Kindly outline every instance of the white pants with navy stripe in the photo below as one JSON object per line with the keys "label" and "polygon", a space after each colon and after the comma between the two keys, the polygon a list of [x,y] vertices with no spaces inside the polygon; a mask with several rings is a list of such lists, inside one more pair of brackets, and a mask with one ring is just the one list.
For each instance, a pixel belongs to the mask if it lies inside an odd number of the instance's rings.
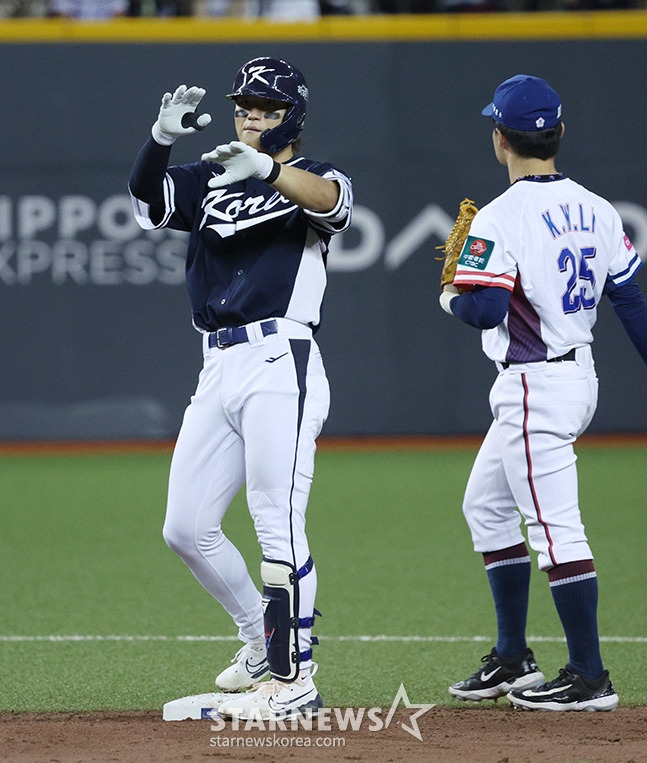
{"label": "white pants with navy stripe", "polygon": [[[314,470],[315,442],[329,411],[329,388],[321,356],[308,326],[278,318],[279,333],[265,337],[250,327],[252,341],[221,349],[208,347],[207,336],[204,343],[204,364],[195,393],[185,413],[171,463],[164,537],[171,548],[179,554],[205,589],[222,604],[239,628],[239,637],[246,642],[264,637],[261,595],[250,577],[245,561],[221,528],[223,517],[240,488],[245,484],[248,506],[264,558],[292,563],[298,570],[308,559],[309,549],[305,528],[306,508]],[[316,590],[316,569],[302,578],[299,587],[299,617],[312,617]],[[310,648],[310,629],[300,632],[300,651]]]}
{"label": "white pants with navy stripe", "polygon": [[596,409],[598,384],[589,346],[577,349],[576,362],[514,364],[500,372],[490,392],[490,404],[494,420],[482,444],[471,471],[464,498],[463,511],[471,531],[475,551],[485,553],[507,548],[525,540],[520,526],[522,518],[526,526],[529,544],[537,552],[539,569],[548,569],[558,564],[593,558],[581,519],[578,498],[578,481],[573,443],[588,426]]}

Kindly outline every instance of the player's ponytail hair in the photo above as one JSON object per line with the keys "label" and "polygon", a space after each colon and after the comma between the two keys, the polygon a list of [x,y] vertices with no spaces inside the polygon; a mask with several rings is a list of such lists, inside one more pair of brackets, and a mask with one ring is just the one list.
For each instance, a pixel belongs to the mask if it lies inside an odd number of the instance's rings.
{"label": "player's ponytail hair", "polygon": [[554,158],[557,154],[562,136],[563,128],[561,120],[557,125],[543,131],[519,131],[495,122],[495,126],[507,140],[512,150],[519,156],[523,158],[536,158],[542,160]]}

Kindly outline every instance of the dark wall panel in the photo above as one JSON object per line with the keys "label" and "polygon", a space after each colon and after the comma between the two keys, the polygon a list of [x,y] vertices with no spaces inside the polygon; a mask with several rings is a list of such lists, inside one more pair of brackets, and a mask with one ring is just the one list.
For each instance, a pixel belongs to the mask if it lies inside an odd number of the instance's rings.
{"label": "dark wall panel", "polygon": [[[201,364],[200,337],[192,328],[183,278],[184,239],[166,232],[143,233],[130,215],[126,184],[132,161],[156,117],[162,93],[181,83],[202,85],[208,90],[204,103],[215,119],[205,132],[178,141],[172,152],[174,162],[192,161],[211,148],[234,137],[230,104],[222,98],[241,62],[260,54],[289,58],[306,73],[312,94],[304,141],[307,155],[335,163],[353,176],[356,196],[355,226],[334,242],[323,326],[318,336],[332,385],[332,406],[327,435],[482,433],[490,420],[486,397],[496,369],[481,353],[479,333],[444,315],[437,303],[439,268],[434,248],[448,233],[461,198],[469,195],[480,206],[505,189],[508,177],[492,156],[489,124],[479,113],[500,81],[522,71],[547,78],[561,92],[567,128],[559,168],[617,204],[638,250],[647,253],[647,216],[641,129],[647,117],[643,72],[647,69],[646,42],[632,41],[207,44],[0,45],[0,66],[11,75],[4,86],[0,164],[0,294],[3,330],[0,336],[0,439],[174,437]],[[643,400],[645,368],[607,305],[602,306],[594,348],[602,385],[594,431],[646,431],[647,413]]]}

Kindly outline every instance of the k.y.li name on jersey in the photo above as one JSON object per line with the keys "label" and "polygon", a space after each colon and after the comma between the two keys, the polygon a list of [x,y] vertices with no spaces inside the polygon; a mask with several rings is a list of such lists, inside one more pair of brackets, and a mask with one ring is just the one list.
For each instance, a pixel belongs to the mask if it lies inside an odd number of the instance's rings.
{"label": "k.y.li name on jersey", "polygon": [[542,214],[542,218],[553,240],[565,234],[575,232],[584,232],[595,233],[595,227],[596,221],[595,212],[593,207],[585,212],[583,204],[577,204],[574,209],[569,203],[558,204],[560,210],[553,213],[548,209]]}

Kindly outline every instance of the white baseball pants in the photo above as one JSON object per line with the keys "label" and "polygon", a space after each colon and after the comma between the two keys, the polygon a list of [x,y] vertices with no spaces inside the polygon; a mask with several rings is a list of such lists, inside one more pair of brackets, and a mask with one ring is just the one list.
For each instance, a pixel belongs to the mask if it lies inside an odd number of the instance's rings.
{"label": "white baseball pants", "polygon": [[587,428],[596,410],[598,383],[589,346],[577,349],[575,362],[513,364],[500,372],[490,392],[490,404],[494,419],[474,462],[465,492],[463,511],[471,531],[475,552],[498,551],[524,541],[520,525],[522,517],[527,528],[528,542],[538,554],[539,568],[545,570],[562,563],[593,558],[580,516],[576,464],[573,443]]}
{"label": "white baseball pants", "polygon": [[[279,333],[265,337],[250,324],[251,341],[222,349],[208,347],[208,335],[204,339],[204,363],[196,391],[186,411],[173,456],[169,481],[167,511],[163,534],[169,546],[179,554],[205,589],[224,606],[238,627],[240,638],[246,642],[264,637],[261,596],[251,578],[241,554],[223,532],[221,524],[226,511],[244,482],[249,509],[264,558],[292,563],[298,569],[308,560],[309,548],[305,530],[305,513],[314,470],[315,442],[329,411],[329,387],[319,350],[309,327],[286,319],[278,319]],[[314,569],[299,581],[299,617],[312,617],[316,590],[316,573]],[[300,632],[300,651],[310,648],[310,629]]]}

